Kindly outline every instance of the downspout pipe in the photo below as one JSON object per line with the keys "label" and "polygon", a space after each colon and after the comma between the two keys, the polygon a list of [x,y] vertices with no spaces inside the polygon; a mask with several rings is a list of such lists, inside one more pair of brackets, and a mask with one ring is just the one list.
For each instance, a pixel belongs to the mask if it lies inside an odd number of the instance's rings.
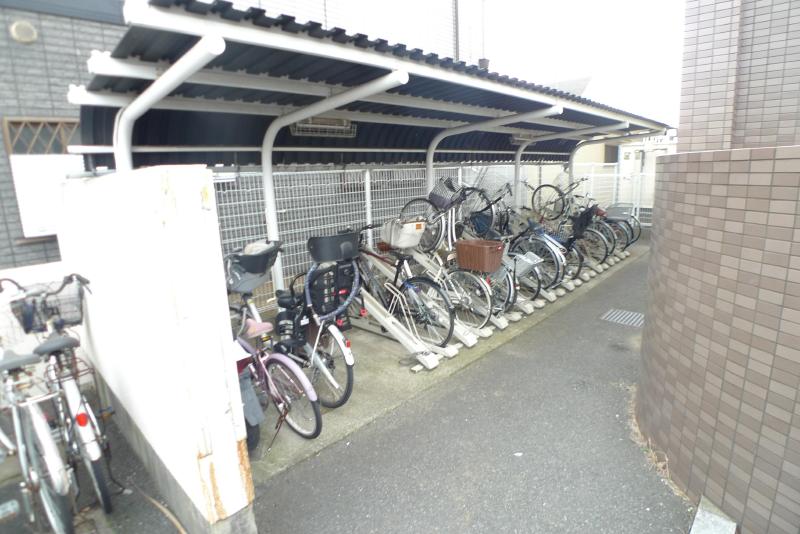
{"label": "downspout pipe", "polygon": [[[277,215],[277,207],[274,183],[272,157],[276,135],[280,129],[294,123],[320,114],[407,83],[409,79],[408,72],[398,70],[366,83],[316,102],[306,107],[278,117],[271,122],[266,131],[263,140],[261,149],[262,163],[262,176],[265,204],[265,210],[268,239],[274,241],[279,239]],[[280,255],[273,266],[272,275],[275,290],[284,288],[283,269]]]}
{"label": "downspout pipe", "polygon": [[117,171],[128,171],[133,169],[132,152],[132,135],[135,122],[158,102],[169,94],[212,60],[224,52],[226,47],[224,39],[216,35],[205,35],[134,100],[117,112],[115,119],[113,138],[115,165]]}
{"label": "downspout pipe", "polygon": [[517,207],[521,207],[523,204],[520,188],[521,180],[521,160],[523,153],[528,146],[538,142],[556,139],[569,138],[569,137],[620,130],[629,128],[629,122],[620,122],[614,124],[596,127],[592,127],[557,133],[532,138],[518,147],[515,153],[514,166],[514,179],[513,190],[516,201]]}
{"label": "downspout pipe", "polygon": [[643,133],[633,134],[629,134],[599,139],[582,141],[577,144],[570,154],[568,165],[568,171],[570,184],[573,180],[573,174],[574,160],[578,150],[586,146],[597,144],[603,144],[612,142],[619,143],[631,140],[636,140],[657,135],[662,135],[666,133],[667,129],[658,129]]}
{"label": "downspout pipe", "polygon": [[444,139],[451,136],[475,131],[488,129],[518,122],[532,121],[536,119],[563,114],[563,107],[559,106],[552,106],[540,110],[505,116],[446,129],[438,133],[429,144],[426,156],[426,168],[427,186],[428,190],[432,189],[435,183],[434,170],[434,159],[435,151],[439,143]]}

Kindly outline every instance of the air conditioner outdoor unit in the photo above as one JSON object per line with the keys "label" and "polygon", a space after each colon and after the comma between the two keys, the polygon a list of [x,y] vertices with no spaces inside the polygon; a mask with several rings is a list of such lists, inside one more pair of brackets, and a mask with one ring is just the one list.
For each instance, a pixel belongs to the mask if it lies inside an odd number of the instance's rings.
{"label": "air conditioner outdoor unit", "polygon": [[350,121],[345,119],[313,117],[290,125],[290,133],[294,136],[318,137],[341,138],[355,138],[357,131],[357,126]]}

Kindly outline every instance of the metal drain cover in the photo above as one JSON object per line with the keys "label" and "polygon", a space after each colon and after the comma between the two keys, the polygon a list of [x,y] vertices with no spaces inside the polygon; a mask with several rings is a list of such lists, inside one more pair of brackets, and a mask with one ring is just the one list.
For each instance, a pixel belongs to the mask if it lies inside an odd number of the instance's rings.
{"label": "metal drain cover", "polygon": [[617,309],[610,309],[600,317],[603,320],[618,324],[625,326],[629,326],[639,328],[643,326],[644,320],[644,314],[635,312]]}

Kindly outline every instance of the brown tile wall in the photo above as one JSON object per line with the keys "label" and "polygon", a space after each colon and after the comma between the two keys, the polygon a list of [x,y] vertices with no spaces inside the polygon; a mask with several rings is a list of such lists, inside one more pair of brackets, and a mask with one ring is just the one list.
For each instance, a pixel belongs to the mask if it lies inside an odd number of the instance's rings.
{"label": "brown tile wall", "polygon": [[797,534],[800,523],[800,259],[800,146],[683,153],[659,158],[651,246],[648,313],[643,336],[643,368],[636,415],[646,436],[667,455],[671,477],[696,501],[702,493],[740,523],[745,534]]}
{"label": "brown tile wall", "polygon": [[678,151],[714,150],[731,148],[780,146],[800,143],[800,3],[795,0],[687,0],[686,13],[680,121],[678,133]]}

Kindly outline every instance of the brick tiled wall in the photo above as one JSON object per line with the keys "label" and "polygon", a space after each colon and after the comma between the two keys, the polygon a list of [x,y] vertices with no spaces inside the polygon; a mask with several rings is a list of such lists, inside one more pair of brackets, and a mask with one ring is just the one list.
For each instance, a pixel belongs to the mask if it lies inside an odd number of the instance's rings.
{"label": "brick tiled wall", "polygon": [[[69,84],[87,83],[89,76],[85,66],[91,50],[111,50],[124,33],[124,27],[101,23],[35,13],[0,7],[0,82],[0,117],[39,117],[74,118],[78,116],[79,108],[68,104],[66,97]],[[0,269],[59,260],[58,244],[55,239],[26,242],[23,235],[12,177],[1,129],[0,130]],[[31,44],[20,44],[10,39],[8,27],[16,20],[28,20],[38,31],[38,40]]]}
{"label": "brick tiled wall", "polygon": [[750,147],[768,147],[800,143],[800,3],[790,0],[687,0],[678,152]]}
{"label": "brick tiled wall", "polygon": [[643,340],[643,368],[637,414],[642,430],[668,458],[671,477],[695,500],[704,494],[740,523],[744,533],[797,534],[800,523],[800,267],[800,146],[683,153],[659,158],[657,177],[649,278],[650,294]]}

